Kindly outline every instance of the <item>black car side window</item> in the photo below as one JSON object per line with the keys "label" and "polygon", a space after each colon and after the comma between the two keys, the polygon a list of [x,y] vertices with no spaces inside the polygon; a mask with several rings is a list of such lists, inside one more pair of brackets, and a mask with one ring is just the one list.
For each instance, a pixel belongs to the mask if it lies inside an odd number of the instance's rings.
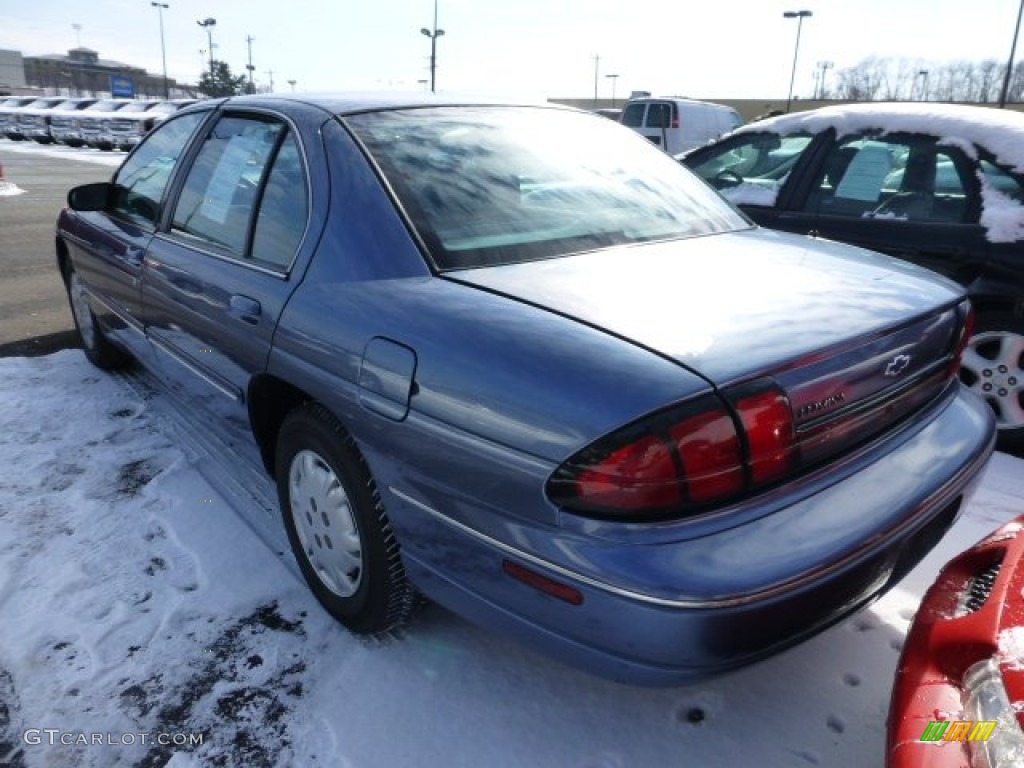
{"label": "black car side window", "polygon": [[159,216],[160,205],[173,170],[192,135],[207,113],[197,112],[184,115],[166,122],[151,133],[124,164],[115,176],[114,183],[115,189],[111,212],[123,215],[140,223],[155,224]]}
{"label": "black car side window", "polygon": [[920,221],[963,222],[969,208],[968,189],[964,182],[954,148],[941,146],[929,137],[896,135],[879,137],[861,136],[849,137],[837,143],[825,159],[807,202],[807,210],[820,214],[863,218]]}
{"label": "black car side window", "polygon": [[802,133],[785,136],[766,132],[744,134],[700,153],[699,157],[687,162],[692,170],[708,182],[725,197],[737,205],[775,206],[779,192],[812,140],[811,135]]}
{"label": "black car side window", "polygon": [[305,231],[308,215],[308,190],[305,171],[299,147],[293,135],[288,135],[282,143],[274,160],[261,201],[254,232],[252,250],[253,259],[285,270],[290,264]]}
{"label": "black car side window", "polygon": [[198,238],[237,257],[244,257],[247,236],[262,180],[279,137],[284,130],[283,124],[252,117],[227,116],[220,119],[207,136],[187,176],[172,217],[172,231]]}

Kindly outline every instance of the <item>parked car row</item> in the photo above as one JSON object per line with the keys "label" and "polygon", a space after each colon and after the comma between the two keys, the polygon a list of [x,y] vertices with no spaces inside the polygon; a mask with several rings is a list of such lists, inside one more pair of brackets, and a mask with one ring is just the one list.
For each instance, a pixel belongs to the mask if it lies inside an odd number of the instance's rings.
{"label": "parked car row", "polygon": [[59,143],[71,146],[86,146],[107,150],[117,149],[130,150],[157,124],[184,106],[195,103],[196,99],[149,100],[46,97],[10,97],[0,101],[0,134],[11,140],[33,140],[42,144]]}

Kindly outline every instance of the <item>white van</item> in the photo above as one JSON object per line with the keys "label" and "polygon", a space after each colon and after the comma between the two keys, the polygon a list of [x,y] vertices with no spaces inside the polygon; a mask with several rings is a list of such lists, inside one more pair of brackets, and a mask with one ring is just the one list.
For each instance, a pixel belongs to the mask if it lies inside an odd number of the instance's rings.
{"label": "white van", "polygon": [[674,97],[648,97],[628,100],[623,110],[620,122],[645,136],[670,154],[675,155],[702,145],[742,125],[743,121],[736,110],[719,104]]}

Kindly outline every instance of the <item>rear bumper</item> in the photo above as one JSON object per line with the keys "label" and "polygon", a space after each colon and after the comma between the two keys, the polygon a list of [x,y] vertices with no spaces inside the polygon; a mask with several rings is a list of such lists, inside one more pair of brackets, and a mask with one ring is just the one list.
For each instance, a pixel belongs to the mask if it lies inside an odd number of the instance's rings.
{"label": "rear bumper", "polygon": [[[959,388],[892,437],[863,451],[848,465],[831,469],[786,496],[752,501],[771,510],[729,529],[721,519],[716,528],[688,538],[655,525],[651,537],[612,541],[569,531],[522,527],[509,537],[487,536],[445,516],[401,489],[390,487],[387,502],[401,520],[417,514],[422,522],[404,552],[410,576],[425,593],[473,620],[498,629],[574,665],[613,679],[645,685],[676,685],[751,662],[802,640],[850,614],[891,587],[929,551],[955,520],[992,452],[994,437],[993,416],[981,401]],[[501,566],[507,559],[581,592],[582,604],[573,606],[505,576]]]}
{"label": "rear bumper", "polygon": [[[1018,628],[1024,582],[1024,517],[1020,517],[948,562],[924,597],[904,646],[895,678],[888,722],[887,745],[887,768],[958,768],[969,764],[968,743],[957,741],[927,742],[921,738],[929,724],[936,720],[967,720],[971,717],[963,711],[962,683],[966,670],[975,663],[1003,655],[1000,646],[1000,635],[1004,630]],[[986,597],[982,591],[973,595],[982,604],[970,606],[969,613],[960,605],[969,592],[972,579],[994,568],[999,569]],[[1011,680],[1004,680],[1011,701],[1020,701],[1022,681],[1016,671]],[[1019,727],[1019,723],[1000,722],[997,728]],[[1015,669],[1020,669],[1016,659],[1005,659]]]}

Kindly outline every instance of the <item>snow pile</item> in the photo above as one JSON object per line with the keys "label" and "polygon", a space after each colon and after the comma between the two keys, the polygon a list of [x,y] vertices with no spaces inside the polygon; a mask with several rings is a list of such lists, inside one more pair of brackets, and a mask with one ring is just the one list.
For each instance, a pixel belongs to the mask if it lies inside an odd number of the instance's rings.
{"label": "snow pile", "polygon": [[982,209],[979,221],[986,230],[987,239],[993,243],[1012,242],[1024,239],[1024,205],[1002,192],[983,174],[979,172],[982,194]]}
{"label": "snow pile", "polygon": [[25,191],[12,182],[0,180],[0,196],[13,196],[25,193]]}
{"label": "snow pile", "polygon": [[736,133],[768,131],[783,134],[805,132],[816,134],[831,128],[841,137],[867,131],[904,132],[938,136],[943,143],[961,145],[965,142],[984,147],[994,154],[999,164],[1024,173],[1024,114],[1009,110],[981,107],[935,103],[871,103],[832,106],[806,112],[784,115],[749,124],[737,129]]}
{"label": "snow pile", "polygon": [[[429,605],[408,629],[388,641],[353,638],[322,613],[275,538],[258,535],[247,519],[253,510],[232,508],[198,470],[206,466],[175,421],[156,379],[140,372],[118,379],[94,370],[75,349],[42,358],[0,361],[0,765],[105,768],[136,765],[325,766],[344,768],[485,766],[492,768],[623,768],[670,765],[861,768],[882,763],[886,709],[897,656],[920,596],[947,558],[1022,511],[1024,462],[999,454],[962,519],[936,552],[883,600],[797,648],[746,669],[688,688],[653,690],[624,687],[574,671]],[[140,743],[137,734],[201,734],[204,743],[178,747]],[[114,744],[46,743],[46,728],[68,735],[108,734]],[[215,470],[247,478],[228,450]]]}

